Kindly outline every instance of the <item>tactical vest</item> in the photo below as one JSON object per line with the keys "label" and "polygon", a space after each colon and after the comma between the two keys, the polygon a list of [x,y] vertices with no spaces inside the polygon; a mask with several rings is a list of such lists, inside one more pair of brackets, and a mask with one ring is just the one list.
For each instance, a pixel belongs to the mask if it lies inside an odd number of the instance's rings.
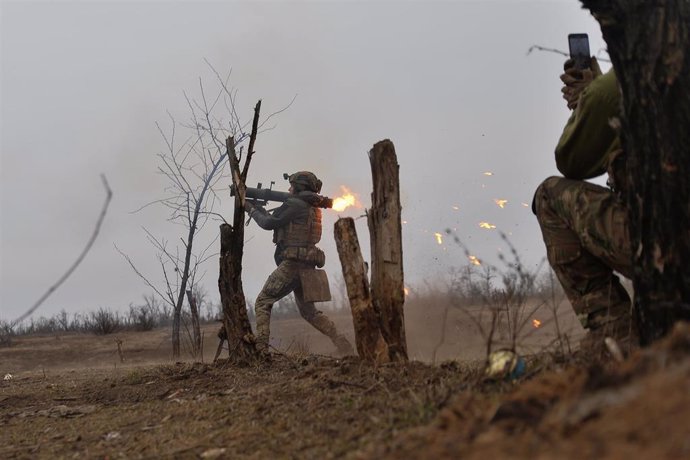
{"label": "tactical vest", "polygon": [[[320,241],[322,233],[322,214],[321,209],[306,204],[304,211],[304,217],[300,217],[293,220],[283,227],[279,228],[274,231],[274,242],[278,247],[276,262],[283,259],[291,260],[295,260],[320,267],[323,267],[325,263],[325,255],[323,251],[315,246]],[[299,203],[300,206],[304,204]]]}
{"label": "tactical vest", "polygon": [[321,209],[309,206],[305,219],[297,219],[293,220],[283,227],[276,229],[274,233],[274,242],[280,246],[285,247],[305,247],[315,245],[320,241],[322,233],[322,216]]}

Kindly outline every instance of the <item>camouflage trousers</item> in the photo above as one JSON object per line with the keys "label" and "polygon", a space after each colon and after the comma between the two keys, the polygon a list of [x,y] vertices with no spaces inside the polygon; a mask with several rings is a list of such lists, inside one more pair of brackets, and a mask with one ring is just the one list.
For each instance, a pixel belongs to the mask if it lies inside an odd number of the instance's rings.
{"label": "camouflage trousers", "polygon": [[535,210],[546,246],[548,259],[574,309],[586,327],[593,331],[604,327],[621,329],[607,333],[617,339],[631,335],[631,300],[614,271],[630,278],[632,274],[631,250],[628,229],[627,210],[611,190],[591,183],[551,176],[539,186],[535,194]]}
{"label": "camouflage trousers", "polygon": [[267,351],[270,337],[270,320],[273,304],[284,297],[293,292],[301,316],[315,328],[330,338],[340,350],[346,339],[339,335],[334,323],[325,315],[315,307],[314,302],[305,302],[299,275],[300,270],[313,268],[313,264],[307,264],[293,260],[283,260],[269,276],[256,300],[255,308],[257,333],[256,337],[257,349],[261,351]]}

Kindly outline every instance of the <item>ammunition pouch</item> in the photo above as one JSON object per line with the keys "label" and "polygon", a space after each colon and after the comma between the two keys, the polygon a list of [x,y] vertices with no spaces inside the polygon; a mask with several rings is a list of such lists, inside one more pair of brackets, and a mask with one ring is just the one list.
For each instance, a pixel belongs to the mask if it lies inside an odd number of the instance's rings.
{"label": "ammunition pouch", "polygon": [[303,269],[299,271],[300,281],[302,289],[302,297],[304,302],[324,302],[332,300],[327,275],[324,270],[312,269]]}
{"label": "ammunition pouch", "polygon": [[313,265],[319,268],[323,267],[325,264],[325,253],[319,248],[315,246],[298,247],[292,246],[293,247],[288,247],[283,250],[281,255],[282,259],[289,260],[294,260]]}

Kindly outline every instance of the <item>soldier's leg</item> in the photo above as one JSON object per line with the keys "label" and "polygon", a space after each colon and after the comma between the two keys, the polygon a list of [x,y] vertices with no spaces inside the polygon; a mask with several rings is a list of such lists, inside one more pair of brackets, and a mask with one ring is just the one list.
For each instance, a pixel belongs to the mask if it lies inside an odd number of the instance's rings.
{"label": "soldier's leg", "polygon": [[329,337],[341,354],[354,354],[352,346],[344,335],[339,334],[335,325],[326,315],[315,307],[314,302],[305,302],[301,285],[297,285],[294,290],[295,298],[298,308],[302,317],[306,320],[315,328],[325,335]]}
{"label": "soldier's leg", "polygon": [[606,334],[620,339],[629,336],[631,331],[630,299],[613,270],[629,276],[632,270],[626,211],[612,192],[605,188],[593,184],[556,177],[550,177],[539,186],[535,195],[536,212],[546,246],[548,258],[577,314],[583,319],[584,325],[592,330],[606,330]]}
{"label": "soldier's leg", "polygon": [[283,261],[269,276],[257,298],[255,304],[256,328],[256,343],[257,349],[261,352],[267,352],[269,343],[270,331],[270,323],[271,311],[274,303],[289,294],[295,288],[295,284],[299,282],[298,273],[293,267],[294,263],[287,261]]}

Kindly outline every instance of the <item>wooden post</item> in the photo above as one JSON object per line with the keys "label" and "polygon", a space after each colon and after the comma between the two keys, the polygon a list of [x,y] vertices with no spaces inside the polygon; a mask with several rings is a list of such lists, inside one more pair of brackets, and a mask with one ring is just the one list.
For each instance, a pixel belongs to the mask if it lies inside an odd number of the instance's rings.
{"label": "wooden post", "polygon": [[381,363],[388,361],[388,348],[381,334],[379,325],[380,321],[372,302],[366,270],[359,243],[353,218],[341,218],[336,221],[334,228],[334,234],[352,313],[355,335],[356,348],[360,357],[364,360]]}
{"label": "wooden post", "polygon": [[371,293],[374,307],[379,316],[382,336],[388,345],[390,361],[408,361],[405,333],[403,305],[404,305],[404,287],[401,224],[401,211],[399,187],[399,167],[393,143],[386,139],[375,144],[369,154],[373,181],[372,206],[367,215],[371,241],[372,261]]}

